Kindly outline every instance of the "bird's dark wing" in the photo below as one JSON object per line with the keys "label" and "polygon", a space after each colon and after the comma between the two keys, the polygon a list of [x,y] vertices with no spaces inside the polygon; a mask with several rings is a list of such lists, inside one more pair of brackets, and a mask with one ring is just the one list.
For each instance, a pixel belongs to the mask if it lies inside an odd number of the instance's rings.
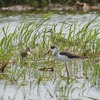
{"label": "bird's dark wing", "polygon": [[24,58],[28,55],[27,54],[26,52],[21,52],[21,54],[20,54],[22,58]]}
{"label": "bird's dark wing", "polygon": [[64,55],[68,57],[69,58],[81,58],[81,57],[71,53],[67,52],[60,52],[61,55]]}

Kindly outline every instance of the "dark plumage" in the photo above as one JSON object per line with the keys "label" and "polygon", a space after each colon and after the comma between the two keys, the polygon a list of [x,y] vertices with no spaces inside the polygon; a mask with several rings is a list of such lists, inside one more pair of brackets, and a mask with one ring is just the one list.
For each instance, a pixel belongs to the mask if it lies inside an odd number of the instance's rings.
{"label": "dark plumage", "polygon": [[61,52],[58,54],[63,55],[64,55],[68,57],[69,58],[81,58],[81,57],[71,53],[67,52]]}
{"label": "dark plumage", "polygon": [[55,46],[51,46],[51,49],[58,48]]}
{"label": "dark plumage", "polygon": [[[69,73],[68,68],[66,62],[70,61],[74,61],[72,60],[76,59],[74,60],[79,59],[84,58],[84,57],[78,56],[78,55],[67,52],[59,52],[57,47],[54,45],[55,46],[51,46],[50,50],[52,51],[52,54],[56,60],[61,61],[63,61],[64,62],[66,67],[67,76],[68,84],[69,82]],[[48,53],[49,53],[48,51],[45,55]],[[85,58],[86,58],[87,57],[85,57]]]}
{"label": "dark plumage", "polygon": [[27,55],[28,50],[30,53],[30,48],[27,47],[25,50],[22,50],[20,56],[21,54],[22,59],[26,57]]}

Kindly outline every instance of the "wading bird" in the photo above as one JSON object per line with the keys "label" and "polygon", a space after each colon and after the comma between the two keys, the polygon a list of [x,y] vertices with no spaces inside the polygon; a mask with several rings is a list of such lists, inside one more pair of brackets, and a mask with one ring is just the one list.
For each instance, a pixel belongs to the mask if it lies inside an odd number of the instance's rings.
{"label": "wading bird", "polygon": [[27,49],[22,50],[20,56],[21,54],[22,59],[26,57],[28,54],[28,52],[33,53],[31,52],[29,47],[25,48]]}
{"label": "wading bird", "polygon": [[69,73],[68,68],[66,62],[75,60],[76,59],[80,59],[84,57],[82,57],[68,52],[58,52],[58,48],[55,46],[51,46],[50,50],[46,53],[42,56],[44,56],[50,52],[51,50],[52,52],[52,54],[56,60],[64,62],[64,63],[66,67],[67,75],[68,81],[69,79]]}

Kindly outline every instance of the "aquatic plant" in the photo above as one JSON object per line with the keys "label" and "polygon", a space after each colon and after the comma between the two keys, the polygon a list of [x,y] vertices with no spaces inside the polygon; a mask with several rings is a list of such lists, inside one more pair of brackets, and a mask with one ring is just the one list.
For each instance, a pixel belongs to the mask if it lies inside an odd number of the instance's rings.
{"label": "aquatic plant", "polygon": [[[21,87],[30,86],[30,93],[33,87],[37,87],[38,92],[42,84],[43,85],[51,97],[53,97],[52,93],[49,90],[46,86],[46,85],[48,81],[54,82],[55,86],[54,92],[56,96],[59,100],[59,98],[67,99],[72,96],[72,95],[75,91],[76,90],[81,90],[83,94],[84,93],[87,82],[87,80],[91,88],[95,86],[96,86],[100,87],[99,82],[100,84],[100,78],[99,80],[100,75],[99,70],[100,72],[100,61],[99,63],[100,57],[100,44],[99,40],[100,40],[99,36],[100,34],[98,31],[99,27],[95,26],[92,25],[93,21],[97,20],[96,19],[96,18],[93,20],[84,25],[83,27],[78,30],[77,29],[77,24],[76,22],[71,24],[64,22],[61,25],[59,32],[56,32],[56,28],[59,23],[55,25],[52,26],[52,31],[54,32],[50,32],[50,34],[47,33],[48,29],[48,22],[47,22],[50,17],[51,13],[50,13],[46,15],[38,22],[34,22],[26,20],[20,23],[15,29],[12,33],[8,33],[10,27],[3,27],[1,31],[4,35],[0,42],[0,71],[3,73],[0,73],[0,79],[4,79],[11,83],[17,83],[18,87],[17,92]],[[43,57],[43,55],[50,47],[50,46],[54,44],[58,45],[59,49],[61,50],[65,50],[74,52],[78,54],[79,55],[87,57],[86,61],[85,59],[84,59],[80,61],[76,61],[70,62],[68,64],[70,72],[70,76],[69,83],[68,85],[67,80],[65,73],[64,75],[64,69],[63,64],[60,63],[53,60],[51,54],[46,55],[48,56]],[[20,54],[22,50],[23,49],[29,47],[32,52],[31,56],[27,56],[23,59],[22,59]],[[23,93],[24,97],[26,95],[25,90]],[[75,84],[78,84],[82,86],[78,87],[80,86],[75,86]],[[81,84],[80,79],[82,79],[82,83]],[[28,84],[26,81],[29,79]],[[3,74],[6,73],[8,74]],[[16,94],[14,97],[15,98]]]}

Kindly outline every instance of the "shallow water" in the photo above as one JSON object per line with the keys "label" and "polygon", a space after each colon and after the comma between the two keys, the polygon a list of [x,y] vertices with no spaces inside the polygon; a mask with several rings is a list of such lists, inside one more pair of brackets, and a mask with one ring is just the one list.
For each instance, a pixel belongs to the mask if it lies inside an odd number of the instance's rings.
{"label": "shallow water", "polygon": [[[63,97],[59,97],[59,93],[55,94],[55,87],[59,79],[55,81],[54,80],[54,73],[48,74],[53,75],[51,80],[39,85],[39,87],[36,85],[35,87],[36,81],[34,77],[33,79],[33,77],[26,80],[25,81],[26,84],[22,85],[18,84],[11,84],[7,81],[3,80],[0,81],[0,100],[61,100],[61,99],[63,100],[65,97],[61,96]],[[52,28],[52,24],[53,25],[57,23],[61,23],[65,21],[67,23],[71,24],[75,22],[76,21],[78,23],[77,30],[81,28],[84,25],[95,18],[98,14],[91,12],[90,13],[84,14],[78,14],[80,13],[75,14],[71,14],[67,13],[63,14],[53,14],[49,20],[45,23],[48,23],[48,29]],[[73,100],[74,99],[79,100],[77,99],[84,100],[93,100],[91,98],[99,99],[98,100],[100,99],[100,89],[99,89],[96,87],[94,87],[90,89],[90,84],[87,79],[81,78],[83,79],[78,79],[76,80],[80,83],[76,83],[73,85],[73,89],[75,86],[76,88],[72,94],[69,94],[69,100]],[[4,27],[9,25],[10,29],[9,30],[9,35],[21,21],[25,20],[29,21],[33,21],[37,22],[42,18],[44,14],[40,13],[41,14],[27,13],[21,13],[23,14],[11,15],[8,16],[0,15],[0,28]],[[95,24],[98,24],[98,28],[100,25],[100,16],[98,16],[98,18],[93,22],[93,26]],[[63,83],[62,81],[61,87],[65,87],[66,85],[65,80]],[[82,88],[82,84],[80,84],[85,82],[86,84],[85,88],[81,89]],[[56,30],[57,31],[59,31],[60,27],[60,24],[59,24]],[[0,33],[0,40],[2,39],[3,35],[4,34]],[[100,30],[97,31],[100,32]],[[87,97],[92,97],[90,98]],[[66,95],[66,99],[67,97]]]}
{"label": "shallow water", "polygon": [[[19,80],[16,84],[16,82],[14,83],[9,82],[9,78],[8,80],[1,80],[0,83],[0,100],[68,100],[94,100],[92,99],[99,100],[100,98],[100,89],[96,85],[92,87],[90,86],[92,86],[90,81],[92,81],[92,77],[90,76],[88,76],[89,80],[82,74],[83,72],[82,68],[81,70],[82,65],[82,61],[75,61],[71,62],[69,68],[70,74],[70,78],[74,79],[77,81],[73,82],[72,86],[67,84],[67,81],[62,79],[61,78],[56,72],[58,69],[57,70],[56,68],[54,72],[48,72],[48,71],[44,73],[45,72],[36,69],[32,70],[28,69],[30,70],[28,71],[24,81],[20,79]],[[42,79],[40,84],[38,86],[38,79],[37,81],[38,76],[36,78],[36,75],[42,76],[43,74],[43,79]],[[66,72],[64,67],[63,67],[62,74],[66,79]],[[76,70],[78,66],[78,70],[75,75],[74,73],[73,75],[73,68],[74,66]],[[63,65],[63,63],[55,62],[56,66],[57,64],[57,69],[58,67],[58,65],[63,66]],[[64,94],[60,94],[64,92],[66,93]],[[84,61],[87,62],[88,62],[88,60]],[[56,87],[58,84],[58,88]],[[77,75],[77,80],[76,78]],[[58,83],[61,82],[60,84]],[[67,91],[69,90],[70,92]],[[89,72],[88,74],[90,74]]]}
{"label": "shallow water", "polygon": [[[91,12],[92,13],[82,14],[71,14],[67,13],[63,14],[53,14],[49,20],[47,21],[48,25],[48,29],[52,28],[52,24],[53,25],[58,23],[61,23],[65,21],[66,23],[71,24],[75,22],[77,22],[77,29],[79,29],[90,21],[97,17],[98,16],[98,18],[92,23],[97,25],[98,24],[99,24],[98,28],[100,25],[100,15],[99,17],[98,14]],[[24,13],[17,15],[13,15],[12,13],[11,17],[9,14],[9,16],[5,16],[1,14],[0,17],[0,28],[4,27],[5,26],[9,26],[10,28],[9,33],[12,32],[19,23],[24,20],[31,21],[39,22],[38,21],[46,14],[39,13],[41,14],[28,13],[24,14],[26,13]],[[56,32],[57,30],[58,32],[60,28],[60,24],[57,26]],[[1,35],[0,33],[0,40],[3,36],[2,33]],[[100,30],[97,31],[100,32]]]}
{"label": "shallow water", "polygon": [[[100,98],[100,89],[96,88],[98,87],[92,87],[90,90],[89,83],[89,82],[84,79],[80,79],[76,80],[80,83],[74,83],[75,84],[71,87],[71,89],[72,87],[73,93],[69,93],[69,94],[67,97],[67,90],[66,92],[66,96],[64,96],[60,94],[59,93],[59,92],[55,94],[55,87],[57,84],[58,80],[54,81],[55,80],[48,81],[44,84],[41,83],[38,88],[38,85],[35,86],[35,81],[32,80],[34,79],[29,79],[31,80],[30,82],[28,81],[27,80],[26,85],[22,86],[21,86],[17,84],[10,84],[4,80],[0,81],[0,100],[63,100],[68,97],[68,98],[68,100],[93,100],[92,98],[96,99],[94,100],[99,100]],[[60,87],[66,88],[66,84],[63,80],[60,85]],[[82,83],[85,82],[86,84],[86,85],[82,90],[82,86],[81,82]],[[73,90],[75,88],[77,89]],[[59,97],[60,96],[62,97]]]}

